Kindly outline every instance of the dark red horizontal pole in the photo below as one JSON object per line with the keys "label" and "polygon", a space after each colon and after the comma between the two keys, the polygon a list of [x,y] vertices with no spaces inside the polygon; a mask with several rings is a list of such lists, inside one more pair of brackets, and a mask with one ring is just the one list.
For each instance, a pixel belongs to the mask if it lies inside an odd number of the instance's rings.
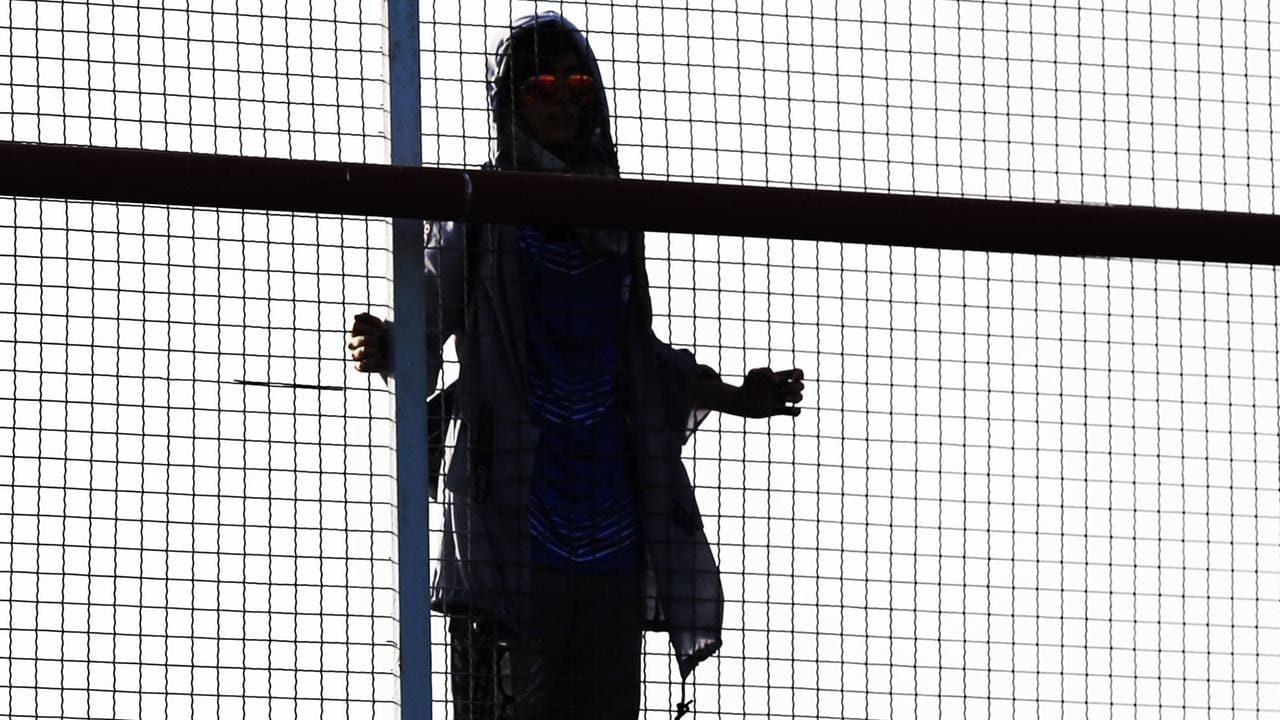
{"label": "dark red horizontal pole", "polygon": [[318,213],[405,217],[456,217],[465,202],[465,183],[460,172],[376,164],[292,160],[176,152],[31,143],[0,142],[0,194],[100,201]]}
{"label": "dark red horizontal pole", "polygon": [[1229,212],[992,200],[609,178],[513,172],[473,171],[24,143],[0,142],[0,194],[120,202],[489,222],[535,222],[586,227],[623,227],[639,230],[752,236],[1033,254],[1105,256],[1280,264],[1280,216]]}

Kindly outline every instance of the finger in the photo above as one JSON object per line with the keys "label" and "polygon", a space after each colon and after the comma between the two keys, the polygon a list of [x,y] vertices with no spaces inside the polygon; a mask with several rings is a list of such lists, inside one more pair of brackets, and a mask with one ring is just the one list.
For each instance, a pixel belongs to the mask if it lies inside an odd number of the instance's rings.
{"label": "finger", "polygon": [[791,403],[796,403],[800,402],[803,398],[803,393],[799,392],[792,392],[787,394],[786,398],[786,402]]}
{"label": "finger", "polygon": [[348,349],[354,352],[359,349],[365,348],[373,352],[381,352],[383,345],[381,339],[374,336],[355,336],[348,344]]}
{"label": "finger", "polygon": [[794,368],[789,370],[777,371],[775,374],[775,378],[780,381],[787,382],[797,382],[803,379],[804,375],[803,370],[798,368]]}
{"label": "finger", "polygon": [[794,417],[799,415],[801,411],[801,408],[792,406],[787,406],[782,408],[778,414]]}

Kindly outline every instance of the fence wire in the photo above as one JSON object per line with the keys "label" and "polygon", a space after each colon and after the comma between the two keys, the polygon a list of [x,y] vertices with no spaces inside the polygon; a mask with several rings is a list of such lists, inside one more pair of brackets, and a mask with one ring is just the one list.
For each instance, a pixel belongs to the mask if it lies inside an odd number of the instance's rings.
{"label": "fence wire", "polygon": [[[657,334],[730,375],[764,364],[810,370],[802,415],[766,424],[715,414],[684,451],[726,591],[725,647],[695,675],[698,711],[727,717],[1266,716],[1275,712],[1270,614],[1280,606],[1280,571],[1266,551],[1280,540],[1280,497],[1270,479],[1280,455],[1271,414],[1276,412],[1277,278],[1272,267],[1124,259],[1039,257],[868,246],[913,238],[863,237],[849,217],[849,245],[649,233],[647,243]],[[1265,6],[1177,8],[952,3],[471,3],[434,2],[424,14],[424,159],[442,167],[477,167],[498,150],[483,80],[494,44],[520,16],[554,8],[585,31],[607,86],[621,173],[629,177],[1009,199],[1275,212],[1273,22]],[[681,690],[664,636],[648,635],[643,710],[655,718],[677,706]],[[436,713],[450,716],[449,635],[442,619],[435,626]]]}
{"label": "fence wire", "polygon": [[[865,237],[849,217],[849,244],[650,232],[645,240],[656,333],[736,381],[753,366],[807,370],[802,414],[763,422],[714,413],[682,450],[725,590],[724,646],[691,676],[694,714],[734,717],[1271,717],[1279,715],[1280,519],[1280,279],[1270,266],[885,248],[913,238]],[[355,375],[344,362],[343,337],[353,311],[386,309],[387,223],[379,220],[4,199],[1,314],[13,331],[0,381],[11,415],[0,454],[13,476],[0,495],[6,546],[6,710],[11,717],[394,715],[397,694],[394,511],[389,402],[380,380]],[[532,3],[423,2],[423,159],[440,167],[479,167],[498,147],[486,99],[486,59],[519,16],[554,9],[581,27],[599,60],[622,175],[637,178],[1275,213],[1275,22],[1266,3],[1125,6],[951,2]],[[380,3],[51,4],[13,0],[0,14],[4,45],[0,127],[8,139],[302,158],[386,161],[385,30]],[[642,716],[668,717],[683,695],[665,635],[649,633],[644,642]],[[455,718],[446,621],[433,623],[433,714]],[[438,546],[444,510],[436,505],[430,523]]]}
{"label": "fence wire", "polygon": [[[1,201],[0,308],[6,332],[3,450],[4,605],[3,714],[7,717],[388,717],[397,715],[394,487],[389,463],[390,403],[381,383],[353,383],[342,362],[346,319],[356,309],[385,304],[389,255],[385,220],[9,198]],[[315,159],[386,161],[383,12],[378,3],[204,4],[63,2],[15,2],[0,8],[4,83],[0,132],[10,140]]]}

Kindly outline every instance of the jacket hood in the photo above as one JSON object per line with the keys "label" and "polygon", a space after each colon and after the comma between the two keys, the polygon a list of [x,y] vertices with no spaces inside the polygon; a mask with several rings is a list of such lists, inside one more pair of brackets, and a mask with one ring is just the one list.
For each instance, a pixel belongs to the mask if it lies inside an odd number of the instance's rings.
{"label": "jacket hood", "polygon": [[[521,18],[514,23],[509,34],[498,42],[490,58],[488,69],[488,99],[496,136],[497,150],[493,163],[497,168],[528,171],[566,172],[616,176],[618,172],[617,154],[611,134],[608,103],[597,59],[582,32],[560,14],[549,11]],[[515,110],[512,50],[523,36],[534,31],[562,33],[564,40],[563,47],[575,51],[596,85],[595,101],[586,113],[580,133],[580,151],[572,158],[560,158],[530,136]]]}

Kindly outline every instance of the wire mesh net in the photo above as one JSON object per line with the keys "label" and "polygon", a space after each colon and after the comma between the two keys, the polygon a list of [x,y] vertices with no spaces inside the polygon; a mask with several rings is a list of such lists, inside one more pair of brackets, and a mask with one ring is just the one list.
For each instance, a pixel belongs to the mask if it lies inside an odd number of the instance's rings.
{"label": "wire mesh net", "polygon": [[[3,364],[4,440],[5,633],[3,710],[6,717],[390,716],[396,714],[394,487],[389,462],[390,405],[380,383],[354,383],[343,366],[344,322],[354,309],[385,303],[388,261],[386,220],[8,198],[0,202],[2,303],[8,360]],[[197,5],[12,2],[2,8],[3,139],[283,157],[385,161],[384,18],[379,4]]]}
{"label": "wire mesh net", "polygon": [[[913,238],[864,237],[849,217],[849,245],[650,233],[646,242],[657,334],[730,375],[761,365],[806,368],[806,398],[799,418],[765,423],[713,414],[684,452],[725,588],[724,647],[694,674],[699,711],[732,717],[1143,716],[1273,713],[1268,617],[1280,583],[1264,549],[1277,541],[1279,498],[1266,479],[1278,457],[1269,417],[1276,400],[1276,278],[1273,268],[1123,259],[1042,257],[874,247]],[[502,147],[487,118],[486,55],[520,15],[555,8],[585,31],[607,88],[623,176],[928,194],[1274,212],[1271,21],[1262,6],[1197,8],[1197,12],[984,3],[738,3],[731,8],[686,4],[437,2],[424,29],[424,159],[441,166],[476,167]],[[650,633],[645,648],[643,709],[655,715],[677,706],[681,690],[664,636]],[[443,619],[435,624],[437,712],[449,711],[448,633]]]}
{"label": "wire mesh net", "polygon": [[[736,382],[753,366],[806,370],[801,415],[764,421],[713,412],[681,450],[724,592],[722,646],[682,685],[665,633],[644,635],[640,712],[665,717],[689,691],[695,713],[730,717],[1271,716],[1277,704],[1280,513],[1279,279],[1273,266],[925,250],[912,237],[866,237],[849,217],[849,244],[650,232],[644,241],[655,334]],[[344,369],[343,334],[353,311],[381,305],[387,288],[384,221],[9,199],[0,218],[15,250],[1,262],[13,335],[7,377],[7,543],[7,710],[15,717],[228,713],[386,715],[395,709],[394,509],[388,403],[380,385]],[[475,169],[503,147],[490,119],[485,62],[521,15],[554,9],[579,26],[597,57],[621,174],[627,177],[1274,213],[1274,21],[1266,4],[1198,4],[1195,11],[979,2],[778,4],[435,2],[422,4],[423,162]],[[210,8],[14,2],[5,15],[8,139],[345,160],[385,160],[385,27],[380,4],[215,5]],[[456,636],[442,615],[432,617],[434,714],[458,718]],[[498,700],[513,690],[511,665],[481,671]],[[445,504],[433,505],[430,523],[437,550],[445,541]],[[460,374],[456,353],[447,351],[441,386]]]}

